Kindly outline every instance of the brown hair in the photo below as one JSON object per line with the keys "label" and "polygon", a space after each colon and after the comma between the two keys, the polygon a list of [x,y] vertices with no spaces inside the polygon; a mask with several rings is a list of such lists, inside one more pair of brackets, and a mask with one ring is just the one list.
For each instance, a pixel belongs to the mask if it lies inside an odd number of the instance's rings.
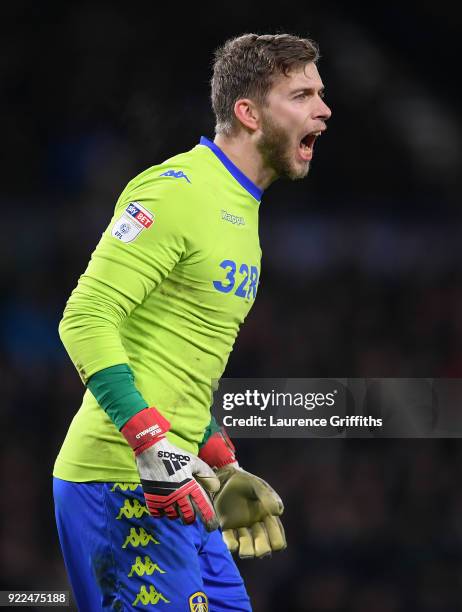
{"label": "brown hair", "polygon": [[258,103],[263,104],[276,75],[282,74],[286,76],[292,70],[319,59],[319,49],[314,41],[288,34],[260,35],[249,33],[230,39],[221,47],[217,49],[214,56],[213,73],[211,81],[211,101],[216,120],[215,132],[227,135],[232,133],[236,124],[234,105],[239,98],[250,97]]}

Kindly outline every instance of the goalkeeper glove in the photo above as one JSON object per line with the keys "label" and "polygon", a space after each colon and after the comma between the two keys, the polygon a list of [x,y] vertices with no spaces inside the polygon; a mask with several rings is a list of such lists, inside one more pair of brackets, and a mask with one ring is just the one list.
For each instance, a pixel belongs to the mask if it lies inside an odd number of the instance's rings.
{"label": "goalkeeper glove", "polygon": [[[218,527],[218,521],[211,501],[204,488],[211,492],[217,491],[220,485],[219,480],[211,468],[199,458],[184,450],[173,445],[164,437],[171,424],[153,407],[144,409],[136,414],[122,427],[121,431],[134,451],[146,503],[148,510],[153,517],[161,517],[165,515],[170,519],[179,519],[185,524],[193,523],[197,515],[203,522],[207,530],[212,531]],[[202,486],[195,480],[194,475],[200,477]]]}
{"label": "goalkeeper glove", "polygon": [[283,526],[279,517],[283,512],[283,504],[278,494],[263,480],[243,470],[239,465],[235,457],[235,448],[225,430],[213,434],[199,452],[199,457],[215,469],[221,485],[220,490],[214,496],[215,509],[223,531],[223,538],[229,550],[233,553],[237,552],[241,558],[260,558],[271,555],[271,552],[285,549],[287,545]]}

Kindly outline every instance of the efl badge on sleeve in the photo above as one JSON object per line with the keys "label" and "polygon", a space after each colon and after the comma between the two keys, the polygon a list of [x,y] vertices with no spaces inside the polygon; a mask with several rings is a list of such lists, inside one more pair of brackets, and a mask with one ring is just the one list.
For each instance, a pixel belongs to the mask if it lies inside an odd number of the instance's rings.
{"label": "efl badge on sleeve", "polygon": [[115,223],[112,230],[112,236],[126,243],[131,242],[136,239],[139,234],[145,229],[148,229],[154,221],[154,215],[151,213],[137,202],[130,202],[120,218]]}
{"label": "efl badge on sleeve", "polygon": [[208,598],[204,592],[197,592],[189,597],[189,601],[190,611],[195,612],[209,612],[208,602]]}

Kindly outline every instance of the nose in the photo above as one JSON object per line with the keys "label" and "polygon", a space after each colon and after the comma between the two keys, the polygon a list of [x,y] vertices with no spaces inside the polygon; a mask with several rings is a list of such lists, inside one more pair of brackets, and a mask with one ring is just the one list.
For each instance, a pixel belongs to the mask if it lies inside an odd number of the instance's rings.
{"label": "nose", "polygon": [[331,116],[332,112],[330,108],[324,101],[322,98],[319,98],[319,107],[317,115],[317,118],[327,121]]}

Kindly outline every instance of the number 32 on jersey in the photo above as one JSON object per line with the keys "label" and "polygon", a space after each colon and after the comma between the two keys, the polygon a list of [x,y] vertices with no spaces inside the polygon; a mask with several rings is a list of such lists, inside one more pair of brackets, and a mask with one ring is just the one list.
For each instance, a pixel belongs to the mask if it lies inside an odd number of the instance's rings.
{"label": "number 32 on jersey", "polygon": [[226,259],[221,262],[220,266],[226,273],[224,280],[213,280],[213,286],[219,291],[225,293],[229,293],[233,292],[236,296],[243,298],[255,298],[257,290],[259,274],[258,267],[251,265],[250,267],[247,263],[237,264],[234,260]]}

